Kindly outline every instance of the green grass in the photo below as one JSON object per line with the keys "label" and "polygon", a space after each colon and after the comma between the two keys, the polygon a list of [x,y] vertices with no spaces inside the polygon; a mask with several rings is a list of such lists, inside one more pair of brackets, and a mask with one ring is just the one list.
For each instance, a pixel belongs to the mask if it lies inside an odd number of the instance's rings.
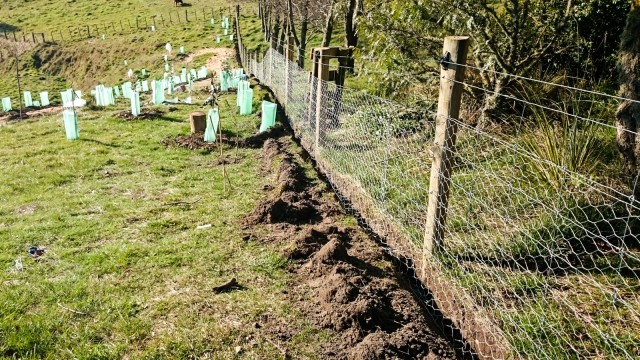
{"label": "green grass", "polygon": [[[174,56],[180,46],[185,46],[187,53],[204,48],[234,46],[228,37],[221,36],[221,44],[215,44],[215,37],[223,32],[219,22],[221,15],[232,16],[231,11],[227,4],[221,1],[210,1],[196,0],[190,2],[191,7],[175,8],[169,0],[115,2],[100,0],[90,3],[76,2],[64,3],[45,1],[22,2],[12,0],[0,9],[0,28],[15,28],[20,31],[44,32],[48,40],[53,36],[54,41],[36,45],[32,50],[21,57],[20,67],[22,89],[35,93],[49,91],[53,101],[59,101],[59,92],[69,87],[80,89],[86,92],[100,83],[114,85],[126,81],[126,73],[129,68],[136,70],[146,68],[150,73],[150,78],[161,78],[164,72],[162,56],[167,40],[174,46]],[[0,96],[10,96],[17,108],[17,85],[14,60],[0,62]],[[143,26],[140,19],[140,29],[135,29],[136,14],[147,19],[147,24],[150,28],[152,16],[156,16],[157,31],[153,32]],[[85,39],[85,25],[90,27],[93,38]],[[184,64],[173,56],[170,60],[178,68]],[[195,67],[203,65],[201,60],[185,66]],[[210,24],[211,10],[216,20],[215,26]],[[184,21],[184,10],[189,12],[189,22]],[[172,13],[173,24],[169,23],[169,12]],[[161,25],[160,15],[162,15],[166,25]],[[60,39],[59,31],[65,36],[64,40]],[[96,24],[100,24],[98,32],[94,29]],[[108,25],[107,30],[102,29],[104,24]],[[100,39],[104,32],[106,40]],[[124,66],[124,60],[128,60],[128,65]],[[122,20],[124,31],[119,25]],[[233,25],[229,32],[234,34]],[[178,14],[182,20],[177,22]],[[41,16],[29,15],[36,13]]]}
{"label": "green grass", "polygon": [[[179,358],[196,357],[230,358],[234,356],[236,346],[242,346],[245,358],[277,358],[281,353],[269,342],[271,334],[254,326],[265,315],[271,317],[272,324],[285,324],[301,331],[287,344],[292,355],[314,358],[319,346],[332,339],[329,335],[310,326],[299,311],[288,302],[285,294],[292,284],[278,246],[244,241],[239,220],[252,209],[263,194],[261,188],[270,180],[260,175],[259,149],[225,147],[226,155],[241,157],[241,163],[226,166],[233,188],[224,191],[221,166],[215,163],[218,153],[164,147],[161,140],[188,132],[187,114],[194,108],[182,108],[153,121],[122,121],[110,115],[124,108],[120,107],[98,111],[84,110],[79,113],[80,141],[67,141],[58,115],[0,127],[0,162],[4,165],[0,177],[0,263],[5,265],[0,273],[0,358],[53,359]],[[222,97],[222,128],[245,138],[254,133],[260,120],[254,116],[242,118],[235,116],[235,96]],[[235,276],[245,290],[215,295],[210,288],[226,281]],[[46,246],[46,254],[38,260],[30,258],[26,250],[32,246]],[[24,271],[12,270],[16,258],[22,258]],[[196,230],[202,224],[213,224],[210,229]]]}

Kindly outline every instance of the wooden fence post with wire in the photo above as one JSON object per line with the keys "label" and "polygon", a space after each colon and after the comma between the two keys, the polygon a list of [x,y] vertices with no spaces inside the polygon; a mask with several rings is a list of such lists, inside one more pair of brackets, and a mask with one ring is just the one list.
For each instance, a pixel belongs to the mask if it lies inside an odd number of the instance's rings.
{"label": "wooden fence post with wire", "polygon": [[438,108],[436,119],[436,129],[433,150],[433,159],[431,169],[429,196],[427,211],[427,218],[423,248],[424,255],[428,258],[442,245],[452,171],[452,162],[458,127],[456,122],[459,116],[465,71],[464,67],[457,64],[465,65],[468,48],[468,37],[451,36],[445,38],[443,60],[441,64],[441,73]]}

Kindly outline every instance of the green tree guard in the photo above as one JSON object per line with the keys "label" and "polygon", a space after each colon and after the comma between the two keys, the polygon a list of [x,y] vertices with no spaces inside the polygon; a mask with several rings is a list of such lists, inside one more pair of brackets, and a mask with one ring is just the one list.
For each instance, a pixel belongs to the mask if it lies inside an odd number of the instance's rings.
{"label": "green tree guard", "polygon": [[25,107],[32,107],[33,105],[31,93],[28,91],[24,91],[23,94],[23,96]]}
{"label": "green tree guard", "polygon": [[136,117],[140,114],[141,110],[140,105],[140,99],[139,94],[136,90],[132,93],[131,100],[131,108],[132,114],[135,118]]}
{"label": "green tree guard", "polygon": [[206,123],[207,124],[204,135],[204,142],[216,142],[216,134],[218,130],[219,122],[219,114],[218,109],[213,109],[209,110]]}
{"label": "green tree guard", "polygon": [[277,104],[266,101],[262,101],[262,121],[260,129],[260,132],[264,132],[275,125],[276,116],[277,108]]}
{"label": "green tree guard", "polygon": [[63,121],[67,140],[75,140],[79,138],[79,131],[77,121],[77,114],[72,110],[68,109],[63,111]]}
{"label": "green tree guard", "polygon": [[40,100],[41,106],[45,107],[50,105],[50,103],[47,91],[44,91],[40,93]]}
{"label": "green tree guard", "polygon": [[243,100],[240,109],[240,115],[244,116],[253,114],[252,113],[253,99],[253,89],[249,89],[251,88],[245,90],[243,96]]}
{"label": "green tree guard", "polygon": [[2,107],[4,112],[8,112],[8,111],[12,110],[12,108],[11,101],[9,97],[4,97],[6,98],[2,98]]}

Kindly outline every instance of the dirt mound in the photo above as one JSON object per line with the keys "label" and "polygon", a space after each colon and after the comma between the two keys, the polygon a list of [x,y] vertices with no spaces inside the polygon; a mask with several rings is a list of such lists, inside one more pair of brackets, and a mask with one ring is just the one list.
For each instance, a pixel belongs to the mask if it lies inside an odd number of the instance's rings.
{"label": "dirt mound", "polygon": [[244,140],[242,146],[248,148],[259,148],[263,146],[265,142],[269,139],[274,139],[289,135],[288,131],[280,125],[276,125],[275,127],[271,128],[264,132],[253,135],[249,137]]}
{"label": "dirt mound", "polygon": [[[283,153],[277,173],[278,188],[271,197],[265,199],[243,220],[246,227],[262,224],[286,223],[293,224],[312,224],[319,223],[336,211],[321,200],[321,191],[317,188],[311,187],[302,167],[296,162],[291,154]],[[281,146],[276,140],[270,139],[264,142],[263,151],[266,159],[265,163],[269,164],[281,151]]]}
{"label": "dirt mound", "polygon": [[266,188],[270,193],[269,197],[261,202],[255,210],[245,218],[245,226],[266,226],[268,235],[255,235],[250,239],[274,241],[274,237],[280,237],[278,241],[292,241],[283,255],[294,262],[288,269],[296,274],[296,281],[316,295],[309,300],[304,296],[291,295],[292,300],[306,313],[315,325],[337,333],[338,344],[324,350],[324,357],[344,359],[454,359],[456,355],[450,343],[433,329],[433,325],[413,296],[404,280],[393,269],[389,260],[380,248],[357,228],[339,225],[337,215],[341,215],[336,201],[325,194],[306,177],[298,158],[289,153],[286,144],[280,139],[269,138],[263,141],[263,158],[266,168],[272,169],[274,161],[280,160],[275,174],[276,186]]}
{"label": "dirt mound", "polygon": [[114,117],[125,120],[149,120],[159,118],[163,116],[164,112],[158,109],[141,109],[140,114],[135,118],[131,112],[132,111],[126,111],[120,112],[115,114]]}
{"label": "dirt mound", "polygon": [[202,149],[212,151],[217,148],[217,142],[204,142],[204,132],[197,132],[192,134],[186,135],[179,135],[174,138],[164,140],[162,143],[168,147],[179,147],[194,150]]}
{"label": "dirt mound", "polygon": [[341,228],[334,224],[320,224],[304,228],[293,239],[294,247],[282,255],[291,260],[298,260],[308,258],[323,247],[324,245],[333,240],[337,240],[341,242],[348,240],[352,232],[347,229]]}

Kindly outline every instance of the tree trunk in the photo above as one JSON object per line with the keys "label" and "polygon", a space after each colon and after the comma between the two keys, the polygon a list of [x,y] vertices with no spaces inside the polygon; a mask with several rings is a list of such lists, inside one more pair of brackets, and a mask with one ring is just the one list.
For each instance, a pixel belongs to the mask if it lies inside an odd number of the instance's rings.
{"label": "tree trunk", "polygon": [[265,31],[264,33],[265,37],[265,41],[270,41],[271,35],[271,10],[268,6],[265,9],[265,20],[264,18],[265,26]]}
{"label": "tree trunk", "polygon": [[[619,81],[621,85],[620,96],[635,101],[640,100],[640,35],[640,0],[632,0],[630,13],[628,15],[626,26],[622,35],[618,63]],[[622,156],[624,172],[635,178],[638,174],[639,169],[638,158],[640,154],[640,138],[637,133],[640,128],[640,104],[632,101],[623,101],[616,112],[617,140],[618,148]],[[635,194],[640,193],[640,189],[634,189]]]}
{"label": "tree trunk", "polygon": [[289,32],[286,19],[284,20],[283,21],[283,27],[281,32],[279,41],[277,45],[277,51],[282,54],[284,54],[284,49],[286,38],[286,36]]}
{"label": "tree trunk", "polygon": [[300,39],[298,58],[298,66],[303,69],[304,67],[306,56],[307,35],[308,29],[308,18],[305,16],[303,19],[301,24]]}
{"label": "tree trunk", "polygon": [[328,47],[330,44],[332,36],[332,34],[334,26],[334,16],[333,9],[335,4],[335,0],[331,0],[327,15],[324,32],[322,43],[322,47]]}
{"label": "tree trunk", "polygon": [[[345,33],[346,47],[356,47],[358,43],[357,22],[357,17],[363,5],[361,2],[363,0],[348,0],[347,10],[345,14]],[[353,72],[354,66],[354,62],[353,58],[349,60],[347,65],[348,71]]]}
{"label": "tree trunk", "polygon": [[477,123],[477,127],[481,129],[487,128],[489,124],[493,122],[496,112],[502,99],[502,94],[504,87],[504,77],[496,76],[493,82],[493,89],[491,92],[487,92],[484,97],[483,102],[481,113]]}
{"label": "tree trunk", "polygon": [[259,17],[261,21],[261,26],[263,34],[267,33],[266,32],[265,8],[264,1],[262,0],[260,1],[259,2]]}
{"label": "tree trunk", "polygon": [[[280,14],[279,12],[276,16],[273,31],[273,37],[277,40],[278,40],[280,36],[281,24],[280,18]],[[276,48],[277,50],[278,46],[276,43]]]}

